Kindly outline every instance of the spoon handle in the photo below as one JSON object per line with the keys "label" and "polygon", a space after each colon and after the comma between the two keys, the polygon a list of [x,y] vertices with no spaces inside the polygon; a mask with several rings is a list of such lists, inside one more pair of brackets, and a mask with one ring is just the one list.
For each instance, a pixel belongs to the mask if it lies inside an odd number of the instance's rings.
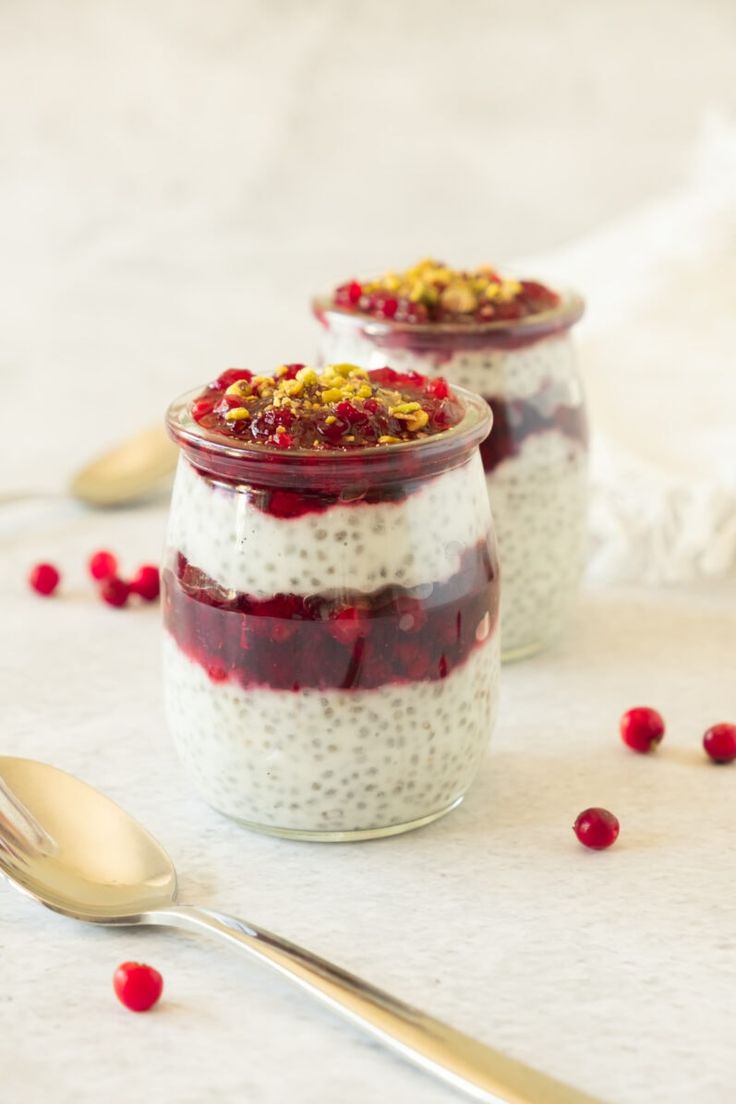
{"label": "spoon handle", "polygon": [[493,1104],[602,1104],[592,1098],[514,1060],[397,999],[324,959],[267,931],[213,910],[176,905],[145,915],[146,921],[197,930],[206,929],[264,961],[409,1060],[478,1100]]}

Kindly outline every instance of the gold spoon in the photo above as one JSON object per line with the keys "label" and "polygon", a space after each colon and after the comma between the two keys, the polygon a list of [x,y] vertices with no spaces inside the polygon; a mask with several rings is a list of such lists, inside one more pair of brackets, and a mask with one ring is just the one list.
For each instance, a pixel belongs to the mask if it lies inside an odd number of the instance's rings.
{"label": "gold spoon", "polygon": [[97,507],[118,506],[141,499],[161,488],[176,466],[178,450],[161,425],[147,429],[115,446],[92,461],[75,474],[70,484],[71,494],[80,501]]}
{"label": "gold spoon", "polygon": [[[87,464],[74,475],[68,487],[68,492],[80,502],[96,507],[117,507],[140,501],[168,488],[169,478],[177,463],[178,449],[168,437],[163,426],[151,427],[116,445]],[[51,499],[65,497],[65,492],[47,492],[30,490],[0,493],[0,505],[36,499]]]}
{"label": "gold spoon", "polygon": [[452,1086],[487,1104],[596,1104],[592,1097],[559,1083],[406,1004],[326,960],[261,928],[210,909],[178,904],[176,871],[168,855],[147,831],[107,797],[64,771],[34,760],[0,756],[0,871],[14,886],[52,910],[82,921],[115,926],[161,925],[208,931],[261,960],[406,1058]]}

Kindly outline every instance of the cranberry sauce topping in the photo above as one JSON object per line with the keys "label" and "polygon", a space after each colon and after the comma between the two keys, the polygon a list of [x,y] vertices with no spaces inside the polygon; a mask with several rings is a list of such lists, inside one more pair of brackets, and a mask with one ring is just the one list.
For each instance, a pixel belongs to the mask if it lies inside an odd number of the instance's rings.
{"label": "cranberry sauce topping", "polygon": [[347,485],[341,488],[328,484],[323,489],[303,489],[292,486],[278,487],[238,484],[238,492],[241,502],[273,517],[284,519],[293,519],[309,514],[320,514],[336,504],[353,508],[384,503],[401,503],[412,493],[422,487],[426,481],[422,479],[398,479],[394,481],[372,486],[368,483]]}
{"label": "cranberry sauce topping", "polygon": [[399,374],[388,367],[370,372],[351,364],[338,364],[326,367],[320,374],[302,364],[282,365],[273,376],[257,376],[246,369],[230,369],[224,372],[191,403],[191,415],[201,427],[236,442],[285,450],[298,449],[314,451],[348,450],[420,440],[440,433],[461,421],[464,411],[461,403],[442,378],[429,379],[414,372]]}
{"label": "cranberry sauce topping", "polygon": [[394,322],[420,325],[429,323],[474,325],[517,320],[548,311],[558,306],[560,298],[556,292],[538,282],[505,278],[491,267],[482,266],[473,270],[456,270],[434,259],[425,259],[406,271],[398,273],[391,271],[378,278],[362,282],[355,279],[339,286],[332,295],[332,303],[336,308]]}
{"label": "cranberry sauce topping", "polygon": [[487,400],[493,412],[493,432],[480,446],[484,470],[489,473],[504,461],[519,454],[525,440],[537,434],[552,431],[556,431],[587,447],[588,437],[587,420],[582,405],[573,406],[562,403],[554,405],[544,402],[544,390],[530,399],[506,400],[496,397]]}
{"label": "cranberry sauce topping", "polygon": [[217,682],[232,679],[245,688],[264,687],[276,690],[325,689],[371,689],[385,684],[443,679],[465,660],[474,648],[482,644],[495,626],[498,602],[498,571],[487,542],[482,542],[464,552],[459,571],[448,580],[432,587],[409,589],[390,585],[370,593],[340,591],[338,595],[316,594],[304,597],[293,594],[277,594],[266,600],[225,591],[178,553],[174,567],[163,572],[164,622],[180,648]]}

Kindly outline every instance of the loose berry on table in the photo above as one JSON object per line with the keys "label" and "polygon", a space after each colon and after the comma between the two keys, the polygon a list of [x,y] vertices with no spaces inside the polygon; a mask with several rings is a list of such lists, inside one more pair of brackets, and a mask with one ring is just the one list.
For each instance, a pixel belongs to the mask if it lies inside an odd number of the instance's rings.
{"label": "loose berry on table", "polygon": [[660,713],[649,707],[634,707],[622,715],[620,722],[620,732],[623,742],[634,751],[641,753],[647,753],[656,748],[663,738],[665,731],[665,723]]}
{"label": "loose berry on table", "polygon": [[60,581],[61,576],[56,567],[48,563],[39,563],[34,566],[29,573],[28,580],[31,587],[39,594],[43,596],[51,596],[56,589]]}
{"label": "loose berry on table", "polygon": [[88,567],[91,577],[97,581],[101,581],[117,574],[118,562],[114,554],[106,550],[100,550],[93,554],[88,561]]}
{"label": "loose berry on table", "polygon": [[719,764],[728,764],[736,759],[736,724],[724,723],[719,723],[708,728],[703,737],[703,745],[704,749],[712,761]]}
{"label": "loose berry on table", "polygon": [[130,593],[130,586],[123,580],[115,576],[112,576],[102,581],[99,591],[100,596],[104,602],[111,606],[119,608],[125,606],[128,600]]}
{"label": "loose berry on table", "polygon": [[140,1012],[147,1011],[156,1004],[162,994],[163,986],[163,980],[161,974],[151,966],[135,962],[125,962],[116,969],[113,978],[113,985],[116,995],[122,1004],[131,1011]]}
{"label": "loose berry on table", "polygon": [[614,814],[604,808],[596,807],[591,807],[580,813],[576,819],[573,828],[576,836],[580,843],[590,849],[601,850],[608,848],[614,843],[618,837],[620,829],[619,821]]}
{"label": "loose berry on table", "polygon": [[158,567],[154,565],[144,564],[138,570],[129,583],[130,592],[140,597],[149,603],[158,600],[160,590],[160,577]]}

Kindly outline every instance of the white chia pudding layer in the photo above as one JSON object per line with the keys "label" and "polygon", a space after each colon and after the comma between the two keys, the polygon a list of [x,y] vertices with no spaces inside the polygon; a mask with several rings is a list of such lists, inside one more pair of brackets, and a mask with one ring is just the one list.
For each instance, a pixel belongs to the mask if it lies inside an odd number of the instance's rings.
{"label": "white chia pudding layer", "polygon": [[371,690],[243,690],[236,682],[213,682],[199,665],[188,658],[167,632],[164,636],[165,699],[168,722],[185,765],[209,803],[226,814],[264,829],[317,835],[368,832],[406,825],[444,813],[462,797],[475,776],[494,723],[498,697],[499,637],[497,629],[443,680],[385,685]]}
{"label": "white chia pudding layer", "polygon": [[[452,384],[464,387],[486,398],[500,397],[508,401],[532,397],[544,388],[562,388],[569,397],[572,382],[577,383],[575,347],[569,332],[552,335],[514,349],[458,349],[437,354],[409,347],[395,346],[385,347],[372,342],[353,325],[348,328],[336,330],[323,328],[319,353],[320,365],[346,361],[372,370],[388,365],[398,371],[414,370],[428,376],[442,376]],[[583,401],[579,384],[576,388],[576,401]]]}
{"label": "white chia pudding layer", "polygon": [[504,656],[509,657],[541,648],[562,630],[570,612],[584,567],[587,547],[587,452],[581,445],[561,433],[552,431],[526,439],[519,455],[503,461],[486,479],[495,522],[501,562],[501,614]]}
{"label": "white chia pudding layer", "polygon": [[332,505],[326,510],[283,519],[259,510],[238,487],[223,484],[197,472],[182,454],[180,458],[170,513],[168,544],[222,587],[259,598],[282,592],[305,594],[329,591],[342,587],[369,592],[389,584],[410,588],[447,580],[459,570],[463,552],[485,538],[490,526],[481,459],[477,451],[461,466],[428,479],[404,499],[387,503]]}
{"label": "white chia pudding layer", "polygon": [[[552,428],[531,434],[519,443],[517,451],[485,475],[496,530],[501,568],[501,627],[504,658],[511,658],[540,649],[560,633],[572,606],[587,553],[587,450],[583,444]],[[541,414],[551,414],[557,406],[583,407],[583,394],[577,373],[573,340],[567,330],[512,349],[460,349],[438,353],[403,347],[381,347],[363,335],[352,321],[331,316],[329,328],[322,328],[320,363],[346,360],[370,369],[387,364],[399,371],[414,370],[429,376],[443,375],[451,384],[462,385],[488,399],[532,401]]]}

